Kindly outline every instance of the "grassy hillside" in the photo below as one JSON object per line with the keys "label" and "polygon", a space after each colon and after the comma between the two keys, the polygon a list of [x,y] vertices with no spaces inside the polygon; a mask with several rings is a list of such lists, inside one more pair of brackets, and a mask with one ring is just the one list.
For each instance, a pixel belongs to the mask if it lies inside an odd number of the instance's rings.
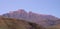
{"label": "grassy hillside", "polygon": [[58,24],[54,26],[50,26],[45,29],[60,29],[60,24]]}
{"label": "grassy hillside", "polygon": [[41,26],[35,23],[33,23],[21,20],[17,19],[10,18],[0,17],[0,29],[46,29]]}

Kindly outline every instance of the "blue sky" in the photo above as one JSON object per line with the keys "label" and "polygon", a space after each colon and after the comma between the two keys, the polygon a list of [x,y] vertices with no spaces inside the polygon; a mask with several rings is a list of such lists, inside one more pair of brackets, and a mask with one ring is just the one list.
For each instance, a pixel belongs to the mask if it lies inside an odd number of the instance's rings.
{"label": "blue sky", "polygon": [[25,11],[31,11],[36,13],[43,14],[53,15],[60,18],[60,0],[0,0],[0,14],[2,14],[6,13],[10,11],[14,11],[20,9],[25,9]]}

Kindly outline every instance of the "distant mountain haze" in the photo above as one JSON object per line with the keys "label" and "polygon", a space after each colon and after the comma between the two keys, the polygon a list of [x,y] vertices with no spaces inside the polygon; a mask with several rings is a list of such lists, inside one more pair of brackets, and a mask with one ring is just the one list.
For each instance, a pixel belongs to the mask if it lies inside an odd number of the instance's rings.
{"label": "distant mountain haze", "polygon": [[10,12],[2,15],[2,16],[10,18],[15,18],[25,20],[31,22],[32,22],[45,26],[55,25],[56,23],[55,24],[56,20],[58,20],[60,19],[54,16],[50,15],[39,14],[29,11],[31,12],[27,12],[23,9],[18,9],[20,10]]}

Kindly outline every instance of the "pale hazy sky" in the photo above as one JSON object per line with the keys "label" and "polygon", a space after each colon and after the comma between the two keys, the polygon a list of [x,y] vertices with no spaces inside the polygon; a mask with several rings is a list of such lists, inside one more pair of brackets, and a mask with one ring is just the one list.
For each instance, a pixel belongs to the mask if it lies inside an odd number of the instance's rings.
{"label": "pale hazy sky", "polygon": [[25,9],[25,11],[30,11],[41,14],[48,14],[53,15],[60,18],[60,0],[0,0],[0,14],[2,14],[6,13],[10,11],[14,11],[20,9]]}

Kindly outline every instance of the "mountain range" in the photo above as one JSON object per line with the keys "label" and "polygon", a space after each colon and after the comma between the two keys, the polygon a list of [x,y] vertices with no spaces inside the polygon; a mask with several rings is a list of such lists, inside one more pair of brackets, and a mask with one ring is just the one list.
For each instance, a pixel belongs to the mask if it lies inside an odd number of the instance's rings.
{"label": "mountain range", "polygon": [[36,23],[40,25],[46,26],[50,26],[55,25],[60,23],[60,19],[59,21],[60,18],[54,17],[56,16],[42,14],[38,14],[30,11],[31,12],[27,12],[23,9],[18,9],[20,10],[10,12],[2,15],[3,16],[9,18],[13,18],[20,19],[31,22]]}

